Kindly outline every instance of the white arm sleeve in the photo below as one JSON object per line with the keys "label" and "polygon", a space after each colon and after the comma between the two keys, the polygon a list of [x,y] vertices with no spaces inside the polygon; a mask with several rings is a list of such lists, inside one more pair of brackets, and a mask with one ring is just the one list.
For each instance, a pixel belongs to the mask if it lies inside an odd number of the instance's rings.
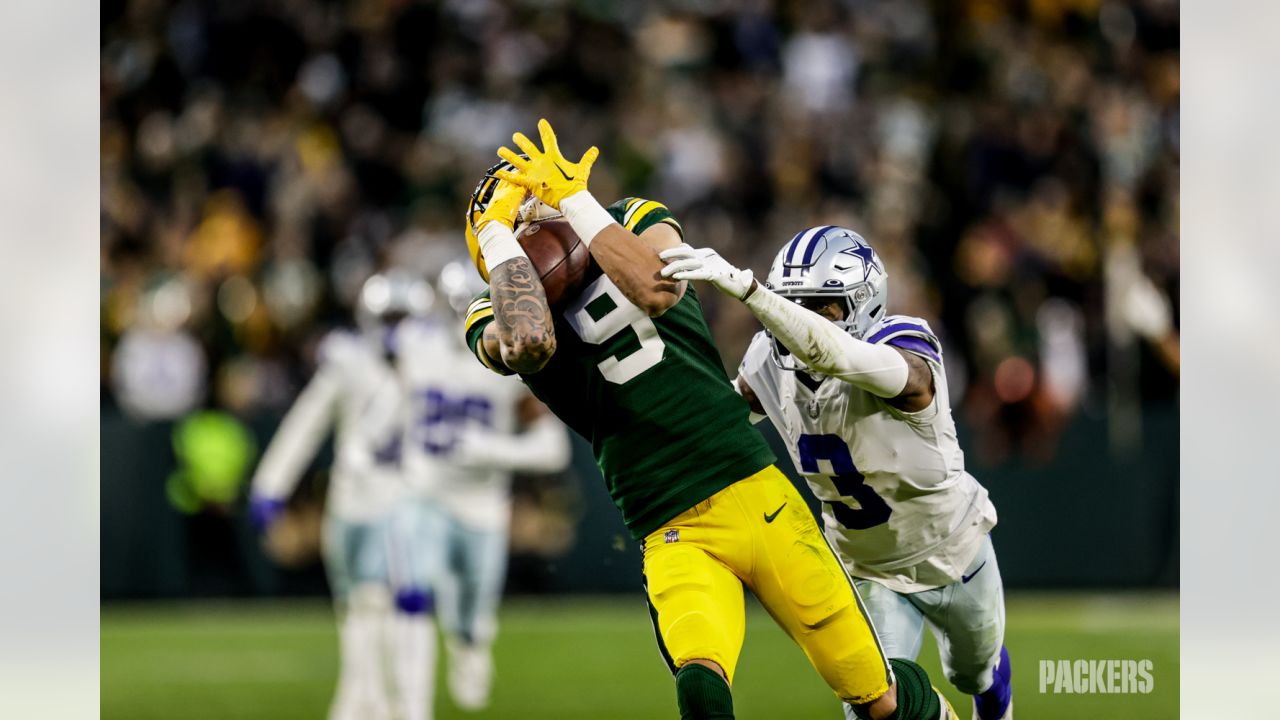
{"label": "white arm sleeve", "polygon": [[321,368],[305,387],[287,414],[270,442],[256,471],[252,483],[252,491],[257,496],[283,499],[289,496],[332,426],[339,387],[338,378]]}
{"label": "white arm sleeve", "polygon": [[461,443],[463,448],[460,453],[467,464],[501,470],[549,473],[561,471],[568,466],[571,456],[571,448],[565,428],[553,415],[546,414],[533,421],[525,431],[518,434],[480,433],[465,436]]}
{"label": "white arm sleeve", "polygon": [[883,398],[891,398],[900,395],[908,383],[909,368],[901,354],[891,346],[872,344],[854,338],[826,319],[770,291],[761,285],[744,302],[766,328],[805,365],[816,372],[843,380]]}

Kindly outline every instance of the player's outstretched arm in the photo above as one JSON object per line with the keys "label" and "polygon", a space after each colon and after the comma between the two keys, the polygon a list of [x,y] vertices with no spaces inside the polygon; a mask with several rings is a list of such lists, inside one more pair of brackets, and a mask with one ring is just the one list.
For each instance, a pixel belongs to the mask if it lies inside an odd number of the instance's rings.
{"label": "player's outstretched arm", "polygon": [[904,392],[910,372],[906,359],[897,349],[890,346],[872,344],[856,339],[829,320],[760,286],[753,280],[755,287],[743,301],[769,331],[806,366],[817,372],[849,382],[882,398],[895,398]]}
{"label": "player's outstretched arm", "polygon": [[506,366],[517,373],[528,374],[542,369],[554,354],[556,347],[553,319],[544,289],[528,257],[517,257],[506,261],[490,270],[490,293],[495,319],[491,325],[498,341],[500,358]]}
{"label": "player's outstretched arm", "polygon": [[497,358],[509,369],[522,374],[534,373],[543,368],[556,350],[553,316],[538,274],[514,235],[513,228],[520,204],[526,196],[523,187],[500,180],[487,208],[478,220],[476,236],[485,265],[488,270],[494,322],[485,329],[485,344],[490,357]]}
{"label": "player's outstretched arm", "polygon": [[272,438],[251,480],[250,503],[252,520],[259,529],[266,529],[283,507],[332,426],[341,384],[332,369],[322,366],[299,395]]}
{"label": "player's outstretched arm", "polygon": [[597,148],[591,147],[576,164],[562,156],[552,126],[544,119],[539,121],[542,149],[521,133],[513,134],[513,141],[525,156],[503,147],[497,153],[515,167],[515,171],[498,171],[497,177],[522,186],[549,205],[561,211],[601,268],[628,299],[651,317],[659,316],[680,300],[686,286],[684,282],[667,278],[660,273],[664,265],[657,253],[680,244],[679,233],[667,226],[654,226],[637,236],[617,223],[609,213],[586,189],[591,168],[598,154]]}
{"label": "player's outstretched arm", "polygon": [[868,343],[853,337],[825,318],[760,286],[750,271],[737,269],[711,249],[698,249],[683,245],[661,253],[661,257],[667,264],[662,273],[676,279],[709,281],[723,292],[742,301],[771,333],[806,366],[816,372],[846,381],[892,402],[897,407],[912,412],[926,408],[933,398],[932,374],[926,363],[916,356],[891,346]]}
{"label": "player's outstretched arm", "polygon": [[680,300],[687,283],[666,278],[661,275],[663,264],[658,254],[662,251],[677,246],[682,242],[679,233],[669,225],[662,223],[653,225],[638,236],[615,223],[600,232],[589,247],[592,256],[624,295],[650,317],[658,317]]}
{"label": "player's outstretched arm", "polygon": [[506,433],[469,427],[460,434],[450,459],[464,466],[521,472],[552,473],[563,471],[571,461],[571,446],[565,426],[540,402],[530,394],[526,394],[519,406],[521,431],[517,433]]}

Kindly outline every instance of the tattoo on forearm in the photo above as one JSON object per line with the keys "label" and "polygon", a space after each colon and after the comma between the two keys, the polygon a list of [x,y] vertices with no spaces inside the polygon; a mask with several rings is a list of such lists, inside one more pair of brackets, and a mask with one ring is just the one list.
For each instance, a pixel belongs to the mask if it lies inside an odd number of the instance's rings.
{"label": "tattoo on forearm", "polygon": [[502,346],[528,356],[529,360],[544,360],[554,349],[554,324],[545,294],[528,258],[518,257],[501,264],[491,273],[490,284],[494,316]]}

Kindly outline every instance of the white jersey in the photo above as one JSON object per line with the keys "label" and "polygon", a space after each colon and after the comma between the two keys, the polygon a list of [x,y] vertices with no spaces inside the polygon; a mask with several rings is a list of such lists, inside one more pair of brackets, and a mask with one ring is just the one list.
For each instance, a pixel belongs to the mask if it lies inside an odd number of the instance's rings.
{"label": "white jersey", "polygon": [[528,392],[516,377],[500,377],[477,362],[464,343],[457,323],[433,317],[405,322],[396,330],[397,362],[407,398],[403,455],[406,481],[413,492],[437,498],[448,512],[469,526],[479,529],[506,528],[509,519],[511,471],[504,469],[470,466],[456,462],[452,454],[465,432],[478,430],[505,435],[517,433],[519,405]]}
{"label": "white jersey", "polygon": [[781,369],[773,357],[770,338],[762,331],[755,336],[738,370],[787,444],[791,458],[822,505],[824,532],[853,576],[879,581],[897,592],[918,592],[956,582],[980,547],[983,536],[996,524],[996,513],[986,491],[966,470],[951,414],[940,344],[924,320],[903,316],[888,316],[866,333],[867,342],[891,344],[925,358],[934,373],[935,397],[930,406],[913,414],[899,410],[873,394],[841,380]]}
{"label": "white jersey", "polygon": [[317,370],[285,417],[269,445],[254,475],[253,490],[256,496],[287,499],[336,422],[334,465],[331,471],[325,512],[348,521],[366,522],[385,514],[402,494],[397,444],[378,440],[391,435],[387,427],[396,421],[400,387],[394,370],[370,341],[350,331],[333,331],[320,344]]}

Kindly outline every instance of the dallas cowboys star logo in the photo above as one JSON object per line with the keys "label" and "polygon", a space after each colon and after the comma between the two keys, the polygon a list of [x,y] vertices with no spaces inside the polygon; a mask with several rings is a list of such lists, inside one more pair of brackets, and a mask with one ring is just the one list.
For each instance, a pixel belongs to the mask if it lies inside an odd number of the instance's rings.
{"label": "dallas cowboys star logo", "polygon": [[884,275],[884,269],[873,249],[861,242],[857,242],[856,247],[847,249],[841,252],[844,254],[849,254],[857,256],[863,261],[864,271],[864,281],[868,280],[871,271],[873,268]]}

